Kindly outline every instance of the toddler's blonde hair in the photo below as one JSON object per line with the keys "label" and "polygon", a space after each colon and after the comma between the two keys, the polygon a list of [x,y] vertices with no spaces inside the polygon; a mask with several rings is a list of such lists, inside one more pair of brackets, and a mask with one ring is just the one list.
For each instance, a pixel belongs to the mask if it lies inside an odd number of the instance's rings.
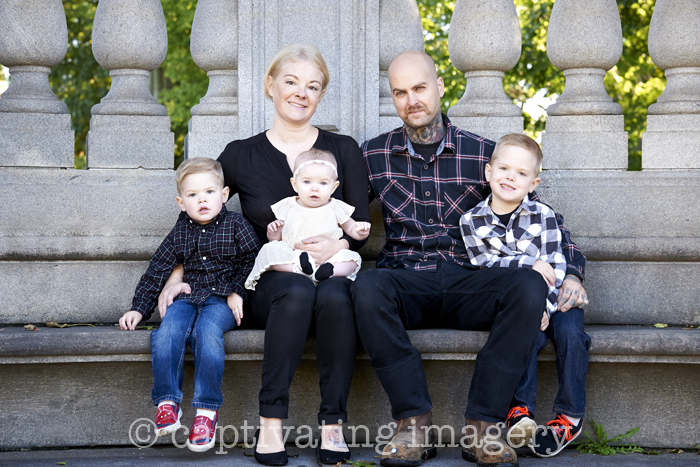
{"label": "toddler's blonde hair", "polygon": [[213,159],[205,157],[196,157],[185,160],[178,168],[175,174],[177,190],[180,195],[182,195],[182,182],[188,175],[211,172],[220,182],[222,189],[224,186],[224,178],[222,166],[219,162]]}

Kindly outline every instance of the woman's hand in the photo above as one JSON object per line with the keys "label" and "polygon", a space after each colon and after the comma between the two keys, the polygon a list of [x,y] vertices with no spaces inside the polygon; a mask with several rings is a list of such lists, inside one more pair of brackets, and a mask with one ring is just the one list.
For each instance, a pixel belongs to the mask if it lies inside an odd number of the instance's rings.
{"label": "woman's hand", "polygon": [[191,294],[191,289],[189,284],[183,282],[184,268],[181,264],[174,268],[158,298],[158,310],[161,318],[163,318],[169,305],[173,303],[174,298],[178,296],[180,293]]}
{"label": "woman's hand", "polygon": [[346,239],[335,240],[324,236],[315,236],[305,239],[303,239],[301,243],[295,243],[294,248],[306,251],[314,260],[315,264],[319,265],[325,263],[335,254],[342,249],[347,249],[350,247]]}
{"label": "woman's hand", "polygon": [[267,235],[268,241],[282,241],[282,228],[285,222],[281,220],[276,220],[267,225]]}
{"label": "woman's hand", "polygon": [[241,296],[234,292],[232,292],[227,298],[227,303],[233,314],[238,327],[240,326],[243,315],[243,300]]}

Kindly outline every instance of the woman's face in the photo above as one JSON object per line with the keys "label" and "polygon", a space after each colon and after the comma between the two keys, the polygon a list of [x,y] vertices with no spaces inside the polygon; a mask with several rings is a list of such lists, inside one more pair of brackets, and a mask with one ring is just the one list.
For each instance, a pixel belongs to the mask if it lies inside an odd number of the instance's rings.
{"label": "woman's face", "polygon": [[282,65],[276,78],[269,77],[266,84],[268,93],[272,98],[275,109],[275,119],[280,118],[291,123],[308,123],[315,112],[316,108],[324,93],[323,86],[323,74],[312,64],[306,61],[295,62],[289,61]]}

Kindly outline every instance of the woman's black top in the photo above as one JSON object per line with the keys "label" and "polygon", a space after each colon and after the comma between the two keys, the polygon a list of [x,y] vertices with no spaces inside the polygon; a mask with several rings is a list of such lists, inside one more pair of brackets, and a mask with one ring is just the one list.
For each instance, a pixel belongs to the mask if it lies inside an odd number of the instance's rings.
{"label": "woman's black top", "polygon": [[[231,197],[238,192],[243,216],[251,223],[262,243],[267,243],[267,225],[276,219],[270,206],[286,197],[296,196],[290,181],[293,175],[285,154],[275,148],[264,132],[247,139],[233,141],[228,144],[218,159],[223,168],[225,185],[229,187]],[[331,197],[345,202],[356,208],[352,216],[355,221],[369,222],[368,193],[368,178],[362,154],[355,140],[348,136],[335,134],[319,129],[318,137],[313,147],[331,152],[337,159],[339,186]],[[344,234],[351,250],[358,250],[366,241],[357,241]]]}

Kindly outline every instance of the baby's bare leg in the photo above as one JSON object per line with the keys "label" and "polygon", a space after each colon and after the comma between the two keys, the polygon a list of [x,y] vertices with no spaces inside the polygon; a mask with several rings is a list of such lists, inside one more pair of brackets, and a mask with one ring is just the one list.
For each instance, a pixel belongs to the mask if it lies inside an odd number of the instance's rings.
{"label": "baby's bare leg", "polygon": [[272,269],[276,271],[285,272],[294,272],[293,269],[294,265],[292,264],[278,264],[280,265],[275,265],[271,266]]}
{"label": "baby's bare leg", "polygon": [[343,262],[333,263],[333,277],[346,277],[350,276],[354,272],[357,267],[357,263],[353,261],[347,261]]}

